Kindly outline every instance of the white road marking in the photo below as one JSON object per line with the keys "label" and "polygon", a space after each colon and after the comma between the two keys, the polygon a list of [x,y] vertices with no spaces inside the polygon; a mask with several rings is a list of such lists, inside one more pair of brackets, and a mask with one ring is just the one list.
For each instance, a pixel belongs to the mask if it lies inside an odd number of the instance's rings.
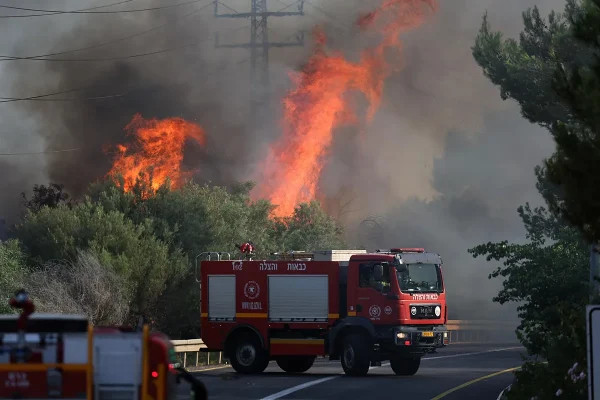
{"label": "white road marking", "polygon": [[267,397],[262,398],[261,400],[275,400],[293,393],[318,384],[335,379],[341,377],[338,375],[332,376],[323,378],[292,387],[288,389],[281,391]]}
{"label": "white road marking", "polygon": [[[341,377],[344,374],[339,374],[307,382],[303,384],[292,387],[263,398],[259,400],[276,400],[309,387]],[[450,355],[434,357],[426,357],[422,358],[422,361],[462,357],[504,351],[517,349],[521,349],[522,345],[517,347],[511,347],[466,353],[462,353]],[[389,363],[382,363],[381,367],[389,366]],[[377,366],[372,366],[369,369],[381,368]]]}
{"label": "white road marking", "polygon": [[501,400],[503,396],[507,390],[508,389],[512,386],[510,385],[508,386],[501,391],[496,400]]}

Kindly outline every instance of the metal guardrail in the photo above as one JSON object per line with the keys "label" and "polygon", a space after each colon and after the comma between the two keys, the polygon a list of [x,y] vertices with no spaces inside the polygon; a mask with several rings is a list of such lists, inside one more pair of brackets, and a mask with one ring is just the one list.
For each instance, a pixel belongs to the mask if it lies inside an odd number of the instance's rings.
{"label": "metal guardrail", "polygon": [[[179,360],[183,367],[186,368],[190,366],[195,367],[213,365],[211,364],[222,365],[224,360],[222,352],[213,353],[209,352],[201,352],[201,349],[207,348],[202,339],[192,339],[190,340],[173,340],[171,341],[179,358]],[[188,365],[188,358],[187,360],[188,353],[191,353],[192,357],[195,357],[195,361],[193,365]]]}
{"label": "metal guardrail", "polygon": [[[514,333],[516,326],[507,321],[473,320],[448,320],[446,325],[448,329],[450,343],[478,343],[509,342],[516,341],[516,337]],[[214,365],[221,365],[227,362],[222,352],[202,352],[201,350],[206,348],[202,339],[194,339],[190,340],[173,340],[172,342],[184,368]],[[192,356],[193,363],[188,364],[188,354]]]}

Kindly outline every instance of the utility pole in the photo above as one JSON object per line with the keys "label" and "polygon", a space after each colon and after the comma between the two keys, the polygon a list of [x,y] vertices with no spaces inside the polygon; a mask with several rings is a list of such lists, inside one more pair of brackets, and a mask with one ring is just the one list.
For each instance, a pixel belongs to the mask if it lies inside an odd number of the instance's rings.
{"label": "utility pole", "polygon": [[[238,13],[238,12],[223,14],[219,14],[218,6],[220,2],[218,0],[214,2],[214,16],[218,18],[249,18],[251,21],[251,34],[249,43],[233,44],[220,44],[218,34],[215,34],[215,47],[220,48],[246,48],[250,49],[250,59],[251,63],[250,78],[250,84],[252,107],[251,106],[252,115],[256,118],[258,108],[266,104],[269,85],[269,49],[274,47],[304,46],[304,36],[302,32],[299,32],[296,40],[291,42],[269,42],[268,35],[268,27],[267,23],[268,17],[303,16],[303,10],[304,0],[296,0],[296,3],[287,6],[278,11],[268,12],[267,0],[250,0],[251,4],[251,11],[248,13]],[[297,11],[290,12],[285,10],[297,4]]]}

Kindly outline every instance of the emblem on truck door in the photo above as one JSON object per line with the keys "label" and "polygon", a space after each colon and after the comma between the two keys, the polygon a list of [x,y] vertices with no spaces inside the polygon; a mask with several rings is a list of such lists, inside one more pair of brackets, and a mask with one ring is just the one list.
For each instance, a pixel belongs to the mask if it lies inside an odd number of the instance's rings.
{"label": "emblem on truck door", "polygon": [[392,307],[390,306],[386,306],[384,310],[384,311],[386,315],[390,315],[392,312]]}
{"label": "emblem on truck door", "polygon": [[253,281],[250,281],[245,284],[244,289],[244,295],[249,299],[255,299],[259,296],[260,292],[260,288],[257,282]]}
{"label": "emblem on truck door", "polygon": [[370,307],[369,312],[370,316],[374,318],[379,317],[381,312],[380,306],[374,305]]}

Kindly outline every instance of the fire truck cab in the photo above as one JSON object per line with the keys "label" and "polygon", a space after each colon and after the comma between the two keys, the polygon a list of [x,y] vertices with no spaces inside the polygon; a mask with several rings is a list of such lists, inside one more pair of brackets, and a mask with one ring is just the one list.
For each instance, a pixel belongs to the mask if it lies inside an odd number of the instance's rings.
{"label": "fire truck cab", "polygon": [[224,351],[236,371],[243,373],[263,372],[270,360],[275,360],[284,371],[297,373],[308,371],[317,356],[328,356],[330,360],[340,360],[347,375],[366,375],[370,367],[389,360],[393,371],[399,375],[414,375],[418,370],[422,356],[448,344],[446,294],[443,281],[441,256],[418,248],[398,248],[368,253],[364,250],[332,250],[275,254],[273,260],[254,261],[230,260],[228,253],[206,253],[198,256],[205,259],[199,265],[199,279],[201,286],[201,332],[208,351]]}
{"label": "fire truck cab", "polygon": [[[0,315],[0,398],[13,399],[62,399],[168,400],[177,398],[180,374],[173,346],[168,337],[160,332],[150,332],[146,324],[140,331],[125,327],[93,327],[86,316],[81,315],[33,313],[34,306],[25,294],[17,301],[11,300],[11,305],[26,309],[21,315],[11,314]],[[206,391],[196,382],[192,382],[196,391],[196,399],[206,399]]]}

